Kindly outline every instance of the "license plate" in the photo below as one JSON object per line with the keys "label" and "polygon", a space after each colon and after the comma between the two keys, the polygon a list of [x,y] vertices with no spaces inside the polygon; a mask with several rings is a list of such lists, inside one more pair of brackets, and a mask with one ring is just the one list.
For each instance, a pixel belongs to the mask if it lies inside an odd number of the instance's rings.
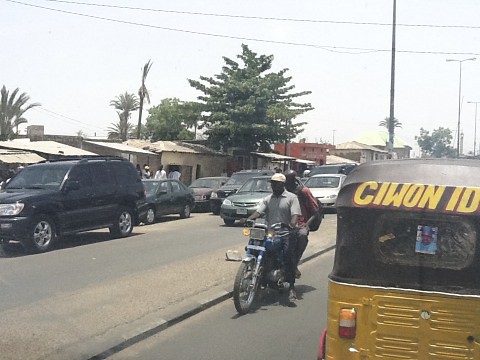
{"label": "license plate", "polygon": [[237,209],[237,214],[242,215],[246,215],[247,213],[247,209]]}

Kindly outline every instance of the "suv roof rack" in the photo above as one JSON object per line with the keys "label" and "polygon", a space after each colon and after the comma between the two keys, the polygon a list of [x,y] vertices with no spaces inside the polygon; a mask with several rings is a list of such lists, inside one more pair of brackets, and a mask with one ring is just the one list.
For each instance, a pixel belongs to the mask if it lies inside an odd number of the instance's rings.
{"label": "suv roof rack", "polygon": [[90,160],[95,160],[116,161],[128,161],[128,160],[122,157],[118,156],[114,156],[94,155],[85,155],[83,156],[63,156],[59,158],[54,159],[50,159],[39,161],[38,164],[43,163],[59,162],[66,161],[74,161],[87,162]]}

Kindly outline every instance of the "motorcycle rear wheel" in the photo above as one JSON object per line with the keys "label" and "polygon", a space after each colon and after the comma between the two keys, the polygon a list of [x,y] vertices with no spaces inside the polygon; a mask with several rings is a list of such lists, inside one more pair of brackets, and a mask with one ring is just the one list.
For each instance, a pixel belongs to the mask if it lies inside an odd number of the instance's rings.
{"label": "motorcycle rear wheel", "polygon": [[233,294],[234,305],[239,314],[247,314],[251,309],[255,299],[260,281],[260,276],[262,268],[260,267],[258,274],[254,274],[255,262],[242,262],[237,272],[234,283]]}

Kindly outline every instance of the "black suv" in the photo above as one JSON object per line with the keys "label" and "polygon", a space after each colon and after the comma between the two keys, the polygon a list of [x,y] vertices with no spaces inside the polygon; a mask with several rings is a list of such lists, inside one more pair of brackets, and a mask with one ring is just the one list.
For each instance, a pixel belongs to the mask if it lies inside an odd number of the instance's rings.
{"label": "black suv", "polygon": [[209,201],[211,210],[215,215],[219,215],[221,206],[223,202],[228,196],[233,194],[249,179],[253,177],[267,175],[273,175],[275,172],[275,170],[243,170],[237,172],[233,174],[225,184],[217,190],[212,193]]}
{"label": "black suv", "polygon": [[27,252],[43,252],[51,250],[58,238],[64,235],[108,227],[113,237],[128,237],[132,232],[134,224],[138,223],[138,208],[145,203],[145,192],[143,184],[132,163],[122,157],[111,157],[93,156],[85,158],[68,158],[52,161],[45,161],[26,167],[13,177],[0,193],[0,242],[4,246],[13,240],[20,241]]}

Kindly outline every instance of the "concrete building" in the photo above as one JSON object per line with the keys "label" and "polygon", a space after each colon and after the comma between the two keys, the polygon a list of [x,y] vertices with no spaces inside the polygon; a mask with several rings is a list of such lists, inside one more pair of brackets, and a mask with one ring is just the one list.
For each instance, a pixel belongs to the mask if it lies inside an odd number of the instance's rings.
{"label": "concrete building", "polygon": [[387,158],[388,151],[354,141],[336,144],[336,148],[331,150],[330,153],[337,156],[348,159],[355,162],[360,163],[377,160],[383,160]]}
{"label": "concrete building", "polygon": [[326,160],[330,150],[335,148],[335,146],[330,144],[309,143],[303,142],[297,143],[287,143],[286,153],[285,150],[285,144],[281,143],[274,145],[274,151],[279,153],[279,154],[305,160],[314,161],[316,165],[321,165],[326,164]]}

